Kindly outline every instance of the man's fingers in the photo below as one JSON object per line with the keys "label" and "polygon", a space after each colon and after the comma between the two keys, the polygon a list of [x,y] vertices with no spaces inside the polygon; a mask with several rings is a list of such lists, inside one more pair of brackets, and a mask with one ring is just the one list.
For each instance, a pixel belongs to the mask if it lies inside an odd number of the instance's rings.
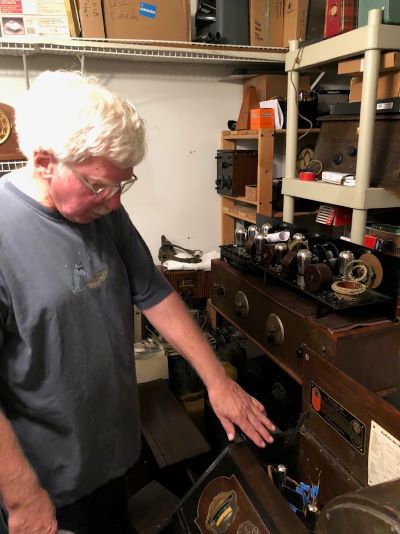
{"label": "man's fingers", "polygon": [[229,441],[233,441],[235,437],[235,429],[233,424],[226,417],[220,416],[219,419],[227,435]]}

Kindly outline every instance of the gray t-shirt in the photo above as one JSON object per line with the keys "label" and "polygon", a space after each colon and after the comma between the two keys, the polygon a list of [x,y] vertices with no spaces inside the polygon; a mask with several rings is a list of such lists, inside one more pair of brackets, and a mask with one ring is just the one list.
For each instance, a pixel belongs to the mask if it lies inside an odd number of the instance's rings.
{"label": "gray t-shirt", "polygon": [[0,406],[14,428],[25,454],[57,506],[68,504],[124,472],[138,459],[140,448],[140,426],[133,349],[132,302],[144,310],[162,301],[173,289],[155,267],[148,249],[123,208],[89,224],[70,223],[57,212],[46,209],[4,179],[0,185]]}

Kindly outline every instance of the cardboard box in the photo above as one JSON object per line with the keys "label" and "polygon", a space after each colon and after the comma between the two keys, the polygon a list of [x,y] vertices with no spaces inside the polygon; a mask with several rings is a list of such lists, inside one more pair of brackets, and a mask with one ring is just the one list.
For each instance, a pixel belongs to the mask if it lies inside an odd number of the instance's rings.
{"label": "cardboard box", "polygon": [[284,0],[284,23],[283,42],[283,46],[287,47],[289,40],[296,40],[296,39],[304,41],[306,36],[309,0]]}
{"label": "cardboard box", "polygon": [[274,110],[270,108],[257,108],[255,109],[251,109],[250,114],[250,130],[256,130],[262,128],[274,128],[275,124],[274,114]]}
{"label": "cardboard box", "polygon": [[[400,93],[400,71],[395,71],[381,74],[378,79],[377,96],[377,100],[381,99],[398,97]],[[350,82],[350,87],[349,102],[361,101],[362,95],[362,78],[358,77],[353,77]]]}
{"label": "cardboard box", "polygon": [[136,0],[125,0],[121,3],[114,0],[103,0],[103,8],[105,24],[106,38],[122,39],[180,41],[190,42],[191,15],[189,0],[153,0],[150,4]]}
{"label": "cardboard box", "polygon": [[82,32],[82,37],[87,38],[105,38],[105,30],[104,26],[102,4],[101,0],[79,0],[79,14]]}
{"label": "cardboard box", "polygon": [[76,35],[76,30],[74,30],[74,23],[71,18],[71,30],[68,15],[68,10],[72,15],[70,0],[56,0],[49,2],[42,0],[0,0],[0,27],[1,35],[7,37],[30,36],[35,35],[49,37],[67,37]]}
{"label": "cardboard box", "polygon": [[250,0],[249,4],[250,14],[250,46],[265,47],[283,47],[283,24],[284,18],[283,14],[284,0]]}
{"label": "cardboard box", "polygon": [[[355,76],[361,75],[364,71],[364,58],[359,58],[343,61],[338,63],[338,74],[341,74]],[[380,71],[387,71],[400,70],[400,52],[387,52],[382,54],[381,59],[380,67]]]}
{"label": "cardboard box", "polygon": [[165,349],[160,342],[153,340],[144,340],[143,342],[135,343],[135,362],[137,382],[142,383],[162,378],[163,379],[168,379],[169,375],[168,370],[168,359],[165,353]]}
{"label": "cardboard box", "polygon": [[[277,97],[286,99],[287,93],[288,75],[272,75],[266,74],[264,75],[260,75],[245,79],[243,86],[243,95],[246,89],[251,86],[255,87],[259,101],[259,102]],[[310,78],[307,76],[300,76],[299,85],[300,90],[310,90]]]}
{"label": "cardboard box", "polygon": [[336,0],[327,0],[326,7],[324,29],[324,37],[329,38],[342,33],[350,31],[357,27],[357,12],[358,0],[342,0],[339,2]]}
{"label": "cardboard box", "polygon": [[245,199],[249,201],[257,201],[257,185],[246,185],[245,188]]}

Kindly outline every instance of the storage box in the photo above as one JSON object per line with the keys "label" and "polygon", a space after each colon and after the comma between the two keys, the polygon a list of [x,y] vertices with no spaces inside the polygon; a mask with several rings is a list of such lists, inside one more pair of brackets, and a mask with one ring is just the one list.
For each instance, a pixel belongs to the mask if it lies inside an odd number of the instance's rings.
{"label": "storage box", "polygon": [[283,46],[287,47],[289,40],[293,40],[298,39],[304,41],[306,36],[307,21],[308,15],[309,0],[284,0],[284,23],[283,42]]}
{"label": "storage box", "polygon": [[[400,93],[400,70],[395,72],[381,73],[378,79],[377,96],[377,100],[381,99],[398,97]],[[349,102],[361,101],[362,95],[362,78],[358,77],[353,77],[350,82],[350,87]]]}
{"label": "storage box", "polygon": [[142,383],[160,379],[168,379],[168,360],[163,345],[155,340],[150,339],[134,344],[135,354],[135,361],[137,382]]}
{"label": "storage box", "polygon": [[246,185],[245,188],[245,199],[249,201],[257,201],[257,185]]}
{"label": "storage box", "polygon": [[79,0],[79,13],[81,25],[82,37],[87,38],[105,38],[105,30],[104,26],[102,4],[101,0]]}
{"label": "storage box", "polygon": [[324,37],[327,38],[343,33],[347,32],[357,27],[357,8],[358,0],[343,0],[339,2],[336,0],[327,0],[325,16]]}
{"label": "storage box", "polygon": [[[265,74],[246,79],[243,85],[243,95],[246,89],[251,86],[255,87],[259,101],[259,102],[278,97],[286,99],[287,95],[287,89],[288,77],[285,75],[275,75]],[[300,76],[299,85],[300,90],[310,90],[310,78],[307,76]]]}
{"label": "storage box", "polygon": [[274,118],[274,110],[270,108],[257,108],[255,109],[251,109],[250,114],[250,130],[256,130],[262,128],[274,128],[275,123]]}
{"label": "storage box", "polygon": [[172,286],[177,292],[183,300],[207,298],[211,297],[211,271],[191,270],[167,270],[164,266],[159,266],[160,271],[162,272]]}
{"label": "storage box", "polygon": [[189,0],[154,0],[150,3],[141,2],[137,0],[124,0],[124,2],[116,2],[112,0],[103,0],[103,8],[106,34],[107,38],[145,40],[190,41],[190,30],[191,24]]}
{"label": "storage box", "polygon": [[[354,76],[361,75],[364,71],[364,58],[357,58],[355,59],[347,60],[338,63],[338,74],[350,75]],[[387,52],[382,54],[381,58],[380,67],[380,71],[385,71],[400,70],[400,52]]]}
{"label": "storage box", "polygon": [[283,47],[283,25],[284,17],[283,12],[284,4],[284,0],[250,0],[249,4],[250,12],[250,46],[265,47]]}
{"label": "storage box", "polygon": [[[61,0],[55,0],[51,3],[43,0],[0,0],[0,31],[2,36],[11,37],[15,37],[29,35],[34,35],[50,37],[67,37],[77,35],[78,30],[75,26],[72,16],[73,12],[73,2]],[[70,21],[67,13],[71,15]]]}
{"label": "storage box", "polygon": [[400,4],[399,0],[360,0],[358,8],[358,27],[362,26],[367,25],[368,19],[368,11],[372,9],[383,8],[383,22],[387,24],[400,24]]}

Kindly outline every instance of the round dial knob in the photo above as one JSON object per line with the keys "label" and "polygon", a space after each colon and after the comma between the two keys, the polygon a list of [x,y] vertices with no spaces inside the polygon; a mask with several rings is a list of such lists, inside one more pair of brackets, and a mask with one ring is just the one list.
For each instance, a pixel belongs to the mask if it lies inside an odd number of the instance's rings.
{"label": "round dial knob", "polygon": [[267,318],[266,324],[267,338],[268,342],[273,343],[271,344],[278,345],[283,344],[284,340],[284,327],[282,322],[279,316],[273,313],[270,313]]}
{"label": "round dial knob", "polygon": [[234,303],[234,310],[237,316],[244,318],[248,317],[249,313],[249,305],[248,300],[246,294],[242,291],[238,291],[235,296]]}

